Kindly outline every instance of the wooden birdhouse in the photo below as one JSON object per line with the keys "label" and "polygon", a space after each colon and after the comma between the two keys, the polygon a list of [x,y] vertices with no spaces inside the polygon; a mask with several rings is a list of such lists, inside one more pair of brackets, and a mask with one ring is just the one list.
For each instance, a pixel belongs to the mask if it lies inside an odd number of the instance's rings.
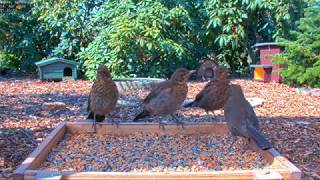
{"label": "wooden birdhouse", "polygon": [[274,55],[281,53],[283,51],[283,47],[278,44],[279,43],[273,42],[269,42],[265,43],[258,43],[253,46],[259,49],[260,60],[260,64],[258,65],[251,65],[250,67],[254,68],[254,80],[262,81],[267,82],[273,81],[274,82],[281,82],[282,78],[279,72],[280,69],[284,67],[284,65],[275,64],[273,61],[274,59]]}
{"label": "wooden birdhouse", "polygon": [[38,66],[39,70],[39,76],[41,80],[61,80],[67,77],[71,77],[72,79],[76,80],[78,76],[77,73],[77,69],[79,65],[79,63],[61,58],[55,57],[44,60],[34,63]]}

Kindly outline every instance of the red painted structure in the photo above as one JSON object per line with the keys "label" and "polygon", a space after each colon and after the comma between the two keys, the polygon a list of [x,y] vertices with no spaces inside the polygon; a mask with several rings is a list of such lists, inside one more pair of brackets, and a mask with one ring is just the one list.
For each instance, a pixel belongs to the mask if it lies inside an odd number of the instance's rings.
{"label": "red painted structure", "polygon": [[[279,70],[284,67],[283,65],[275,64],[273,62],[274,58],[273,56],[282,52],[283,51],[283,47],[279,46],[279,44],[275,42],[269,42],[265,43],[258,43],[253,46],[259,49],[261,67],[256,65],[252,65],[251,67],[255,68],[255,75],[260,75],[259,77],[266,77],[264,78],[255,78],[259,76],[254,77],[255,80],[267,82],[273,81],[274,82],[280,82],[282,81],[282,77],[280,75]],[[272,68],[270,71],[270,66],[272,66]],[[262,76],[262,74],[266,74],[264,75]]]}
{"label": "red painted structure", "polygon": [[254,80],[266,82],[270,82],[271,80],[272,70],[272,66],[270,65],[251,65],[250,67],[254,68]]}

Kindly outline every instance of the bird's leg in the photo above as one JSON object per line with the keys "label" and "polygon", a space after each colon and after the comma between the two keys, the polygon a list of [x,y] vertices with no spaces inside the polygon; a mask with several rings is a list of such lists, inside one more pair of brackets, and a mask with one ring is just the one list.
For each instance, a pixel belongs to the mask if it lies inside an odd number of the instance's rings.
{"label": "bird's leg", "polygon": [[175,115],[171,115],[172,117],[175,121],[178,127],[179,125],[183,126],[181,127],[184,128],[184,124],[186,123],[179,121],[179,120]]}
{"label": "bird's leg", "polygon": [[96,114],[94,113],[93,127],[94,131],[95,133],[96,131]]}
{"label": "bird's leg", "polygon": [[111,125],[116,125],[117,129],[119,127],[120,123],[118,120],[116,121],[113,119],[112,118]]}
{"label": "bird's leg", "polygon": [[215,116],[214,109],[213,111],[205,110],[206,114],[209,115],[210,115],[210,111],[212,114],[214,118]]}
{"label": "bird's leg", "polygon": [[245,138],[247,139],[247,143],[246,144],[248,148],[249,148],[249,147],[251,143],[251,138]]}
{"label": "bird's leg", "polygon": [[165,125],[168,125],[166,123],[162,122],[162,120],[160,118],[159,125],[159,129],[165,130]]}
{"label": "bird's leg", "polygon": [[237,138],[232,135],[231,138],[232,136],[231,141],[232,141],[230,145],[229,150],[231,150],[233,146],[237,139]]}
{"label": "bird's leg", "polygon": [[247,144],[246,149],[249,150],[257,151],[258,153],[259,149],[256,144],[255,141],[250,138],[246,138],[247,140]]}
{"label": "bird's leg", "polygon": [[214,110],[212,111],[211,111],[214,118],[215,118],[216,115]]}
{"label": "bird's leg", "polygon": [[207,110],[205,110],[206,114],[209,115],[209,111]]}

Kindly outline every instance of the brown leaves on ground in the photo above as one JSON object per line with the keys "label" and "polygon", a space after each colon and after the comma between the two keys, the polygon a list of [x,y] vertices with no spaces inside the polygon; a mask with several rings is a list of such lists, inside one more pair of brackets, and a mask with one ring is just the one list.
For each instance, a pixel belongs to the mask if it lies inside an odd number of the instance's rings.
{"label": "brown leaves on ground", "polygon": [[[10,177],[12,173],[15,169],[53,129],[59,122],[66,121],[71,121],[84,120],[87,114],[84,108],[92,82],[83,80],[62,82],[44,82],[37,80],[24,78],[20,79],[16,78],[0,78],[0,177]],[[320,101],[320,95],[307,95],[299,94],[292,88],[286,85],[280,84],[254,82],[250,80],[234,80],[231,82],[242,86],[246,97],[258,97],[266,100],[263,105],[254,109],[261,122],[263,132],[265,132],[277,150],[297,166],[304,172],[304,178],[311,177],[315,178],[320,176]],[[66,108],[49,111],[43,110],[41,106],[46,102],[62,102],[66,104]],[[191,82],[189,86],[188,98],[193,99],[196,94],[204,87],[205,83]],[[193,112],[183,112],[182,114],[200,115],[204,114],[202,110],[194,109]],[[119,111],[131,111],[126,114],[134,117],[137,112],[131,112],[133,108],[124,108]],[[148,92],[140,92],[139,99],[143,98]]]}

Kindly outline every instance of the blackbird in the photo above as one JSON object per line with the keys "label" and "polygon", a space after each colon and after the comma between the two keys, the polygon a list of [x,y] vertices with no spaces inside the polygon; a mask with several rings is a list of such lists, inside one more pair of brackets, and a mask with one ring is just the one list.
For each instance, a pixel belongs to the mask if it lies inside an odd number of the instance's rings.
{"label": "blackbird", "polygon": [[230,74],[228,70],[224,68],[216,68],[215,70],[216,78],[213,79],[208,83],[206,85],[196,96],[195,100],[185,105],[184,107],[199,107],[205,110],[208,115],[209,110],[210,111],[215,112],[213,111],[223,108],[229,96],[230,86],[229,84],[230,82],[228,78]]}
{"label": "blackbird", "polygon": [[[188,87],[186,83],[190,75],[194,71],[189,71],[184,68],[178,68],[173,74],[169,80],[163,82],[158,84],[155,88],[153,88],[146,98],[145,98],[143,102],[144,106],[143,110],[140,114],[135,117],[133,121],[136,122],[140,121],[141,118],[143,118],[154,115],[160,115],[158,116],[167,115],[171,115],[173,119],[175,119],[177,124],[184,124],[175,118],[174,114],[181,106],[187,95]],[[160,121],[159,125],[161,126],[162,122]]]}
{"label": "blackbird", "polygon": [[88,100],[88,105],[87,109],[89,113],[87,119],[93,119],[93,126],[95,132],[96,130],[96,122],[102,122],[105,118],[105,116],[115,109],[117,101],[119,97],[119,93],[116,84],[112,81],[112,77],[108,69],[105,65],[100,65],[97,71],[97,76],[95,81],[90,92]]}
{"label": "blackbird", "polygon": [[216,58],[215,53],[211,53],[204,59],[200,61],[201,63],[201,64],[198,70],[197,69],[197,74],[198,78],[206,81],[207,80],[213,78],[215,74],[214,75],[214,70],[217,66],[217,62]]}
{"label": "blackbird", "polygon": [[[224,111],[225,117],[229,130],[233,136],[239,136],[247,138],[249,142],[253,139],[260,149],[266,150],[272,148],[271,144],[264,136],[260,131],[259,122],[257,117],[250,103],[246,100],[242,91],[241,86],[232,84],[230,88],[230,95],[224,107]],[[234,144],[232,142],[231,146]]]}

